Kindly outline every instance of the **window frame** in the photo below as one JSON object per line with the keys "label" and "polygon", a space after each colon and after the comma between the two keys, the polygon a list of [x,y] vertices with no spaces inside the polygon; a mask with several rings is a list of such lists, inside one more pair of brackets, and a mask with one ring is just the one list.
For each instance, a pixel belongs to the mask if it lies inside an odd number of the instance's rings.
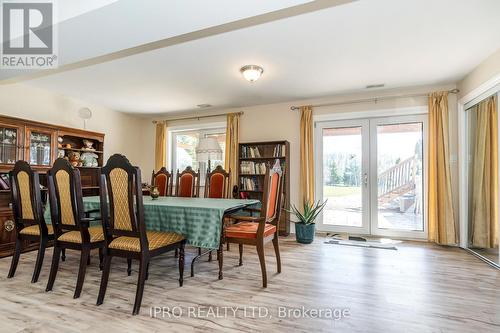
{"label": "window frame", "polygon": [[[176,147],[177,141],[177,135],[180,135],[184,133],[197,132],[201,135],[212,134],[218,134],[222,133],[227,134],[227,129],[226,122],[215,122],[213,123],[200,124],[192,125],[186,125],[172,126],[167,128],[167,136],[168,140],[167,149],[167,168],[173,171],[174,174],[176,174],[178,166],[177,165],[177,151]],[[196,172],[197,171],[198,165],[192,166]]]}

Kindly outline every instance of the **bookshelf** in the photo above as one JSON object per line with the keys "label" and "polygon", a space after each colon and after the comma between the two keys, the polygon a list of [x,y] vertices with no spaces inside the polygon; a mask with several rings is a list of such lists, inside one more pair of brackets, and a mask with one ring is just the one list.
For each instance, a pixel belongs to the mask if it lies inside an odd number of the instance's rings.
{"label": "bookshelf", "polygon": [[[238,193],[240,198],[259,199],[262,203],[263,197],[263,187],[266,165],[273,165],[276,159],[280,160],[281,166],[285,173],[283,187],[283,207],[288,209],[290,206],[289,192],[290,194],[290,178],[289,174],[290,162],[290,143],[287,141],[269,141],[265,142],[251,142],[239,144],[239,159],[238,182]],[[279,226],[279,234],[285,236],[289,234],[290,230],[290,214],[282,210]]]}

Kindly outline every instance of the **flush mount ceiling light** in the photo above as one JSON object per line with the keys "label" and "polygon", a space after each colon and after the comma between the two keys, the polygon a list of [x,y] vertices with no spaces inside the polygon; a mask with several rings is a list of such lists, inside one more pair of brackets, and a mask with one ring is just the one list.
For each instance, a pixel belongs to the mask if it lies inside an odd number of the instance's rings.
{"label": "flush mount ceiling light", "polygon": [[264,71],[262,67],[255,65],[246,65],[241,68],[240,71],[245,79],[250,82],[254,82],[260,78]]}

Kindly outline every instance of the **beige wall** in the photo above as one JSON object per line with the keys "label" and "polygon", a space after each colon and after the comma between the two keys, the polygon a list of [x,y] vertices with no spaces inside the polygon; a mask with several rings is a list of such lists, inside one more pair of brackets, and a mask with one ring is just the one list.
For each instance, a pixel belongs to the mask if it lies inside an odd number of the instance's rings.
{"label": "beige wall", "polygon": [[458,83],[458,87],[460,90],[460,97],[464,96],[487,81],[500,74],[500,49],[486,59],[481,63],[472,71],[460,82]]}
{"label": "beige wall", "polygon": [[[289,140],[291,148],[291,164],[290,168],[291,186],[291,203],[299,204],[299,170],[300,166],[299,151],[299,129],[300,119],[299,112],[290,110],[291,105],[301,105],[331,103],[386,96],[414,94],[425,94],[432,91],[446,90],[455,88],[455,85],[445,85],[443,86],[428,86],[422,87],[353,94],[347,94],[326,98],[256,106],[224,110],[224,112],[234,112],[243,111],[244,113],[241,118],[240,141],[245,142],[258,141]],[[421,106],[427,106],[427,97],[418,97],[416,98],[401,98],[384,101],[365,103],[314,108],[314,115],[320,115],[349,112],[385,110]],[[457,100],[455,95],[451,94],[449,99],[450,115],[450,153],[456,162],[457,151]],[[222,120],[218,117],[205,119],[201,121],[196,120],[177,122],[168,122],[171,126],[191,124],[193,125]],[[458,197],[458,181],[453,181],[455,209],[457,211]],[[452,161],[452,179],[458,179],[458,168],[457,163]]]}
{"label": "beige wall", "polygon": [[123,153],[135,164],[146,170],[148,180],[152,167],[153,149],[151,139],[145,129],[151,120],[139,118],[74,99],[58,95],[48,91],[21,84],[0,85],[0,103],[1,107],[0,114],[69,127],[83,129],[83,120],[78,117],[78,110],[82,107],[88,107],[93,111],[93,116],[87,123],[87,130],[100,132],[105,134],[105,160],[113,153]]}

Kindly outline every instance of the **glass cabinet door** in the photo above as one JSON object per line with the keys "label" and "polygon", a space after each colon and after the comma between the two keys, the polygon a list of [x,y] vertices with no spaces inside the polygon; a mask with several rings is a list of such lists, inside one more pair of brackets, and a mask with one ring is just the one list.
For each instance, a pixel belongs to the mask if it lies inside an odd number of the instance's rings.
{"label": "glass cabinet door", "polygon": [[0,164],[14,164],[18,159],[19,145],[20,147],[18,128],[0,127]]}
{"label": "glass cabinet door", "polygon": [[29,158],[28,162],[32,165],[47,166],[51,165],[52,147],[52,135],[48,133],[39,132],[35,131],[29,131]]}

